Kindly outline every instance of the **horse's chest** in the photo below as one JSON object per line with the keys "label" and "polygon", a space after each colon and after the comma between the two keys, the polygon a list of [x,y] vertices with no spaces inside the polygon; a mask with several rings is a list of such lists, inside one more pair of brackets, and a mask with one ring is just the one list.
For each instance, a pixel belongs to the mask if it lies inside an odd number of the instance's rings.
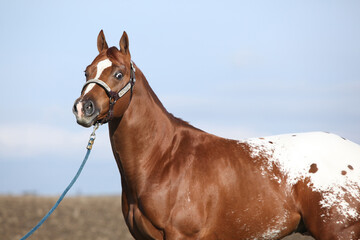
{"label": "horse's chest", "polygon": [[146,217],[137,204],[130,204],[128,208],[128,211],[126,221],[129,228],[132,233],[136,239],[162,239],[163,235],[154,225],[150,220],[150,219]]}

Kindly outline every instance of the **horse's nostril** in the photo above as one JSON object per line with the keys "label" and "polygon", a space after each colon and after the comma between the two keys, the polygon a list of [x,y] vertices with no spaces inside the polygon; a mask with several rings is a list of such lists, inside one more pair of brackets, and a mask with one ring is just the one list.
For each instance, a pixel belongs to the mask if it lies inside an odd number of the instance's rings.
{"label": "horse's nostril", "polygon": [[73,106],[73,113],[76,114],[77,114],[77,109],[76,104],[77,104],[76,102]]}
{"label": "horse's nostril", "polygon": [[90,116],[93,115],[93,114],[95,110],[93,102],[90,100],[88,101],[84,104],[84,105],[83,109],[84,113],[86,116]]}

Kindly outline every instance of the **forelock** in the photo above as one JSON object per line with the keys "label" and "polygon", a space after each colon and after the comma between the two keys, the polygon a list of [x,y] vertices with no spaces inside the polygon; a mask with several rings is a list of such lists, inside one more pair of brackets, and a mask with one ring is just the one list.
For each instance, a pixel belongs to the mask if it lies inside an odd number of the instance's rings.
{"label": "forelock", "polygon": [[119,50],[115,47],[110,47],[112,48],[107,49],[106,54],[108,58],[112,60],[113,59],[117,59],[119,54]]}

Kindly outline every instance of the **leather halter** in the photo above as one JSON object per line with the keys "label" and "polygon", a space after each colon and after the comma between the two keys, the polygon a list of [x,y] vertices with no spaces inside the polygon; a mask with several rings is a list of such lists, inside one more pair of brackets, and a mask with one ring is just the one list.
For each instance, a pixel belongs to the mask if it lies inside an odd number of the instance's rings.
{"label": "leather halter", "polygon": [[116,102],[122,97],[130,90],[131,96],[130,94],[130,98],[129,105],[132,98],[133,87],[136,81],[135,74],[135,70],[136,72],[134,65],[132,61],[130,61],[130,79],[126,85],[121,89],[117,92],[112,91],[110,87],[103,81],[99,79],[91,79],[87,81],[84,85],[82,89],[82,93],[83,92],[86,86],[92,83],[96,84],[103,88],[108,96],[109,98],[109,110],[107,116],[102,120],[97,122],[101,123],[99,124],[104,124],[108,122],[112,119],[113,115],[113,108]]}

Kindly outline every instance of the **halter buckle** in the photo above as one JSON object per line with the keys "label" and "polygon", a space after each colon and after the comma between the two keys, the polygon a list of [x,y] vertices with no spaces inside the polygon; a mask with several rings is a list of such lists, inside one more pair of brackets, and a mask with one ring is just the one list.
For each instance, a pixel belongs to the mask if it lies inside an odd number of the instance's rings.
{"label": "halter buckle", "polygon": [[115,104],[116,100],[114,97],[109,97],[109,101],[110,105],[111,105]]}

